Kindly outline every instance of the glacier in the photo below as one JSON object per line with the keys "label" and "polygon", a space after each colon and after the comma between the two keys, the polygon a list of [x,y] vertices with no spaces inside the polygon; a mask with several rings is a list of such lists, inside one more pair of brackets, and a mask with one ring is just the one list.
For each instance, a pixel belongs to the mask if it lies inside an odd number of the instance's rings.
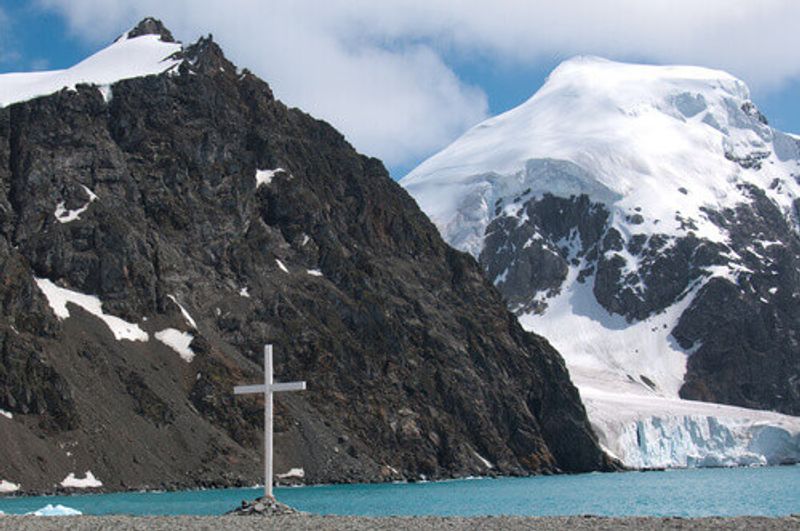
{"label": "glacier", "polygon": [[715,404],[620,392],[605,392],[583,386],[580,392],[593,426],[604,449],[627,466],[640,469],[686,467],[717,467],[778,465],[800,462],[800,419],[775,413]]}
{"label": "glacier", "polygon": [[[478,258],[484,248],[488,225],[499,216],[517,217],[520,225],[527,221],[518,199],[550,195],[566,198],[583,194],[609,209],[609,224],[626,239],[636,234],[686,236],[685,219],[693,220],[692,232],[705,241],[726,244],[730,235],[708,214],[746,202],[742,188],[750,184],[762,189],[800,233],[797,208],[800,189],[800,143],[796,137],[771,128],[752,103],[746,83],[725,72],[700,67],[625,64],[594,57],[575,57],[556,67],[540,90],[520,106],[475,126],[445,149],[426,160],[400,181],[451,245]],[[593,296],[594,276],[579,278],[586,265],[570,250],[568,274],[558,290],[539,293],[546,309],[537,313],[512,307],[524,328],[545,336],[561,353],[580,392],[595,431],[606,450],[628,466],[638,468],[770,465],[800,461],[800,418],[776,413],[681,399],[677,394],[684,381],[687,359],[699,346],[684,350],[670,334],[700,289],[710,280],[718,276],[733,281],[747,270],[732,257],[729,263],[706,268],[707,277],[693,284],[666,308],[637,321],[607,311]],[[557,244],[560,249],[580,245],[577,237]],[[624,256],[627,269],[637,268],[636,256]],[[497,285],[505,281],[506,270],[491,279]],[[638,218],[635,228],[630,224],[631,215]]]}

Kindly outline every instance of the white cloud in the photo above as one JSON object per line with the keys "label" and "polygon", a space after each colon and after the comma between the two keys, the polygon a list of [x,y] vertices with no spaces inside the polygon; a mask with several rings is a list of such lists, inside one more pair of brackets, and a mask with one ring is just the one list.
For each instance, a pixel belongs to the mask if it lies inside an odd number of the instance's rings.
{"label": "white cloud", "polygon": [[800,2],[793,0],[538,0],[534,2],[519,0],[461,0],[457,2],[442,0],[232,0],[225,2],[206,0],[39,0],[43,4],[65,14],[76,32],[93,41],[107,40],[124,27],[149,14],[160,18],[183,40],[193,40],[201,33],[212,32],[236,63],[248,67],[267,80],[281,99],[332,122],[362,151],[382,157],[390,164],[406,163],[439,148],[487,113],[486,97],[482,91],[459,80],[441,57],[479,58],[524,66],[545,58],[586,53],[621,59],[668,63],[691,63],[729,70],[756,88],[773,88],[800,75],[800,30]]}
{"label": "white cloud", "polygon": [[333,124],[362,152],[380,157],[390,165],[414,160],[442,146],[470,126],[486,117],[488,108],[486,96],[480,89],[466,85],[457,78],[429,45],[411,44],[390,49],[371,39],[358,42],[359,35],[348,25],[353,19],[335,9],[336,2],[297,1],[293,2],[263,2],[236,0],[227,2],[181,1],[166,3],[160,0],[121,1],[93,0],[43,0],[43,5],[63,11],[76,33],[99,42],[112,38],[120,29],[147,15],[159,17],[183,41],[192,41],[202,34],[211,32],[236,64],[249,68],[268,81],[279,98]]}

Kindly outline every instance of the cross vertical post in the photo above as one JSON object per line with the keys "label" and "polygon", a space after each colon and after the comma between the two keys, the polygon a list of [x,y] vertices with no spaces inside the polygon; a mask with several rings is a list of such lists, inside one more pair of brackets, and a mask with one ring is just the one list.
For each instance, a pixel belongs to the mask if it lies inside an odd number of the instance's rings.
{"label": "cross vertical post", "polygon": [[267,344],[264,349],[264,359],[265,381],[267,389],[265,392],[265,489],[265,496],[271,498],[273,495],[272,489],[273,451],[273,394],[270,388],[273,383],[273,355],[272,344]]}
{"label": "cross vertical post", "polygon": [[264,416],[265,431],[264,444],[264,472],[265,476],[264,491],[265,497],[273,499],[273,393],[285,391],[301,391],[306,389],[306,381],[279,383],[273,381],[273,346],[269,344],[264,347],[264,385],[255,385],[235,386],[234,394],[263,394],[265,399]]}

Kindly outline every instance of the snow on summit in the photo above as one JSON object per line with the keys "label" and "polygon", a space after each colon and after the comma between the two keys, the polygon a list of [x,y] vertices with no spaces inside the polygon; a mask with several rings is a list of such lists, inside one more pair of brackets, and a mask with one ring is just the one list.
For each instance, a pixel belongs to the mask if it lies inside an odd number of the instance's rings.
{"label": "snow on summit", "polygon": [[105,100],[110,93],[107,86],[122,80],[159,74],[171,69],[181,62],[172,56],[181,50],[181,44],[172,42],[165,42],[157,35],[141,35],[131,39],[126,33],[109,46],[68,69],[50,71],[0,74],[0,107],[42,96],[55,93],[65,88],[74,89],[77,84],[93,84],[103,88]]}
{"label": "snow on summit", "polygon": [[[638,207],[646,210],[645,227],[677,231],[674,204],[682,204],[682,213],[696,220],[700,232],[714,241],[724,238],[718,228],[707,222],[699,207],[734,203],[742,194],[736,189],[737,180],[753,179],[766,186],[776,177],[786,177],[785,165],[797,169],[798,146],[789,136],[748,119],[750,96],[746,84],[725,72],[697,67],[623,64],[594,57],[579,57],[564,62],[553,71],[542,88],[522,105],[476,126],[439,153],[428,159],[401,180],[401,184],[413,195],[450,243],[477,256],[496,200],[531,189],[533,193],[549,192],[558,195],[584,194],[628,213]],[[745,171],[732,160],[775,145],[775,170],[756,176]],[[792,197],[800,195],[800,184],[786,181],[786,193],[778,200],[789,211]]]}
{"label": "snow on summit", "polygon": [[[800,299],[800,290],[789,274],[780,286],[774,264],[797,259],[792,249],[800,230],[800,141],[772,128],[750,100],[747,84],[725,72],[699,67],[625,64],[594,57],[577,57],[558,65],[538,92],[520,106],[479,124],[400,180],[451,245],[476,257],[526,329],[542,334],[561,352],[580,391],[592,423],[605,448],[631,466],[646,467],[775,463],[800,458],[800,418],[682,399],[690,358],[725,341],[697,340],[694,336],[713,337],[714,307],[726,312],[726,303],[708,294],[705,305],[694,306],[713,280],[728,282],[744,301],[767,306],[783,292]],[[683,327],[683,344],[674,335],[683,315],[692,308],[701,325]],[[710,354],[725,358],[724,345]],[[791,314],[782,326],[793,328]],[[773,241],[780,232],[786,241]]]}

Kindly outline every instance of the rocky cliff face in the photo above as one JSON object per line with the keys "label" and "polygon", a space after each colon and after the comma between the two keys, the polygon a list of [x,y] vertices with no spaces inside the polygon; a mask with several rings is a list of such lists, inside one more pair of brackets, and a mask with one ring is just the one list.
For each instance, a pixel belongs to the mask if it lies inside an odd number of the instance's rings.
{"label": "rocky cliff face", "polygon": [[[791,220],[786,218],[758,187],[742,187],[751,201],[720,212],[707,212],[731,238],[725,245],[696,236],[692,219],[682,219],[688,233],[677,238],[669,234],[636,234],[637,212],[628,217],[630,232],[627,239],[609,223],[608,208],[584,196],[561,198],[550,195],[527,200],[520,199],[522,215],[499,216],[487,228],[486,243],[479,260],[517,314],[547,313],[548,299],[561,292],[571,267],[577,269],[576,282],[590,286],[594,298],[606,311],[624,316],[630,322],[642,321],[691,296],[691,303],[670,330],[677,343],[690,354],[680,397],[800,415],[800,307],[797,290],[800,286],[800,240]],[[654,386],[652,376],[636,375],[645,385]],[[715,276],[713,272],[733,269],[740,274]]]}
{"label": "rocky cliff face", "polygon": [[[262,345],[276,344],[276,379],[307,379],[309,391],[276,398],[276,472],[303,467],[307,482],[366,481],[492,473],[519,474],[609,469],[612,465],[598,446],[560,356],[544,339],[523,331],[472,258],[445,245],[435,228],[378,161],[358,154],[334,128],[275,100],[267,84],[230,63],[209,37],[171,57],[180,63],[167,73],[118,81],[107,88],[88,85],[0,108],[0,409],[10,414],[0,418],[0,477],[30,490],[51,490],[72,472],[79,478],[88,470],[109,489],[252,484],[259,480],[262,409],[254,398],[233,398],[232,386],[261,378]],[[172,38],[161,25],[149,19],[122,39]]]}

